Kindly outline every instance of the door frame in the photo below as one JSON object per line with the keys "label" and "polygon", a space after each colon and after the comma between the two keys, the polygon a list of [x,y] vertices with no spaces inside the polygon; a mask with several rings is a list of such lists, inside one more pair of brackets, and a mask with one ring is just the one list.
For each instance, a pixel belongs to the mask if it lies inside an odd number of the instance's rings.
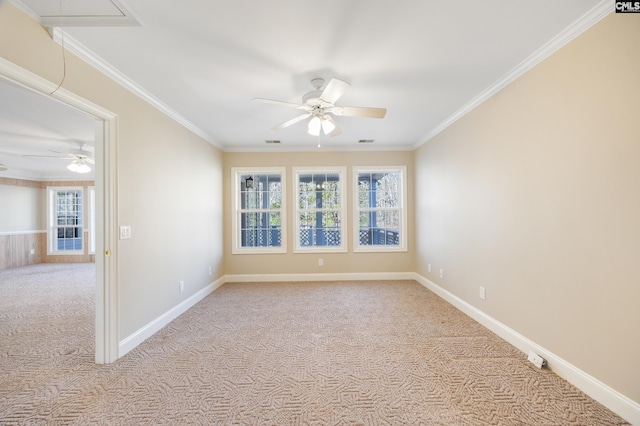
{"label": "door frame", "polygon": [[95,117],[95,179],[96,201],[96,249],[95,253],[96,275],[95,320],[95,363],[102,364],[114,362],[118,357],[119,338],[118,327],[119,320],[118,301],[117,228],[116,212],[117,202],[117,154],[118,120],[117,115],[74,93],[62,88],[56,89],[57,85],[30,71],[0,57],[0,79],[40,94]]}

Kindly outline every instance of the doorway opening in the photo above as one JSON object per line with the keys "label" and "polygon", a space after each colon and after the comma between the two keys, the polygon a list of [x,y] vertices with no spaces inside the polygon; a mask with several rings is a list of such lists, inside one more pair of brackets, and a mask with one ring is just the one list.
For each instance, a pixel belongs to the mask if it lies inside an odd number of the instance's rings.
{"label": "doorway opening", "polygon": [[114,362],[118,357],[118,342],[117,271],[116,218],[115,214],[116,186],[116,175],[117,115],[63,88],[54,92],[57,85],[0,57],[0,80],[39,94],[82,112],[94,118],[95,122],[94,136],[95,144],[95,284],[95,362],[100,364]]}

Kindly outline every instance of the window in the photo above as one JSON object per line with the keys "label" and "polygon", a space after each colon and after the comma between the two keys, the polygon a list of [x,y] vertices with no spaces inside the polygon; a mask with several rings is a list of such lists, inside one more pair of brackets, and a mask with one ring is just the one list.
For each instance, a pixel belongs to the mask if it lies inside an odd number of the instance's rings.
{"label": "window", "polygon": [[285,206],[283,194],[285,193],[285,173],[283,168],[232,168],[232,177],[234,184],[234,210],[232,223],[233,233],[233,247],[232,252],[236,254],[245,253],[286,253],[285,219]]}
{"label": "window", "polygon": [[49,236],[48,241],[48,254],[83,254],[84,250],[83,233],[83,192],[82,188],[74,187],[68,188],[49,188],[48,207],[49,214],[48,219]]}
{"label": "window", "polygon": [[345,227],[346,223],[344,219],[345,203],[345,195],[343,185],[345,168],[299,169],[294,169],[296,180],[296,192],[295,196],[297,233],[296,238],[296,251],[303,252],[315,251],[319,252],[334,251],[341,252],[346,251]]}
{"label": "window", "polygon": [[355,212],[354,251],[406,251],[407,247],[406,236],[406,227],[407,217],[405,205],[406,195],[405,179],[406,167],[369,168],[354,168],[355,192]]}
{"label": "window", "polygon": [[96,194],[95,187],[91,186],[93,187],[89,187],[89,242],[89,254],[95,254],[96,239],[95,238],[96,222],[95,199]]}

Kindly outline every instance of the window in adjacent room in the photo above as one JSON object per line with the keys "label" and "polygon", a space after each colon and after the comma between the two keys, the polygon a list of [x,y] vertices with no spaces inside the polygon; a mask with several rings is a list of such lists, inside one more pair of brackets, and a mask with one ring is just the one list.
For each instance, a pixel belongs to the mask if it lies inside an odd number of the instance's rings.
{"label": "window in adjacent room", "polygon": [[84,254],[83,228],[84,203],[83,190],[81,187],[57,187],[48,189],[48,254]]}
{"label": "window in adjacent room", "polygon": [[354,168],[354,174],[355,210],[354,251],[407,251],[406,230],[407,217],[406,206],[406,188],[405,184],[406,166],[397,167],[371,168],[358,167]]}
{"label": "window in adjacent room", "polygon": [[314,168],[310,169],[294,168],[294,173],[296,181],[295,187],[296,223],[296,237],[295,252],[346,252],[346,228],[345,213],[346,207],[344,182],[345,168]]}
{"label": "window in adjacent room", "polygon": [[95,206],[96,192],[95,187],[92,186],[88,188],[89,190],[89,206],[88,204],[89,212],[89,254],[95,254],[96,242],[96,213]]}
{"label": "window in adjacent room", "polygon": [[250,253],[286,253],[285,214],[285,168],[232,168],[233,189],[232,242],[233,246],[232,250],[233,254]]}

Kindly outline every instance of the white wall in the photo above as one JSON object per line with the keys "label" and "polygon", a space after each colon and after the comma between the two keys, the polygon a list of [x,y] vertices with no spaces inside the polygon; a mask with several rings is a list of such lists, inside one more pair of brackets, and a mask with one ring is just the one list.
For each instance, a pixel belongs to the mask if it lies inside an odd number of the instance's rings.
{"label": "white wall", "polygon": [[[640,16],[611,14],[416,151],[416,186],[417,272],[475,307],[634,401],[640,401],[640,307],[640,165],[640,127],[638,123],[640,104],[640,51],[634,43],[640,39]],[[479,299],[479,286],[486,287],[486,300]],[[445,271],[444,280],[437,277],[440,267]],[[432,274],[426,269],[432,263]]]}
{"label": "white wall", "polygon": [[10,233],[41,230],[46,228],[44,221],[45,217],[41,213],[45,208],[44,199],[44,190],[37,187],[8,185],[0,183],[0,233]]}
{"label": "white wall", "polygon": [[[121,341],[155,320],[224,274],[222,224],[222,153],[206,141],[186,129],[72,54],[67,53],[64,88],[118,115],[117,160],[117,224],[132,226],[133,239],[118,241],[118,259],[119,337]],[[17,65],[56,83],[60,81],[62,69],[60,46],[53,42],[45,29],[10,3],[4,1],[0,6],[0,56]],[[179,279],[185,280],[185,292],[178,292]],[[208,275],[209,265],[213,273]]]}

